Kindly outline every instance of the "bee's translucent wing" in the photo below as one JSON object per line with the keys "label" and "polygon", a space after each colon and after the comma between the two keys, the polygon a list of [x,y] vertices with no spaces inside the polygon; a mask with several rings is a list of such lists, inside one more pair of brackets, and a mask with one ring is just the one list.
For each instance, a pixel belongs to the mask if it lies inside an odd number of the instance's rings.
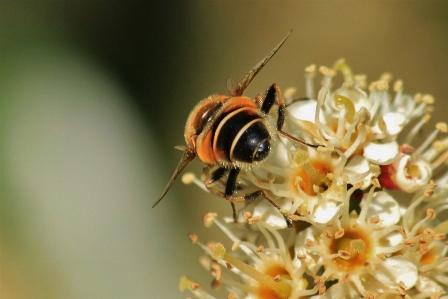
{"label": "bee's translucent wing", "polygon": [[283,40],[264,58],[253,67],[246,76],[243,77],[238,83],[234,84],[230,90],[230,95],[233,97],[242,95],[244,91],[258,73],[276,53],[284,43],[291,33],[292,29]]}

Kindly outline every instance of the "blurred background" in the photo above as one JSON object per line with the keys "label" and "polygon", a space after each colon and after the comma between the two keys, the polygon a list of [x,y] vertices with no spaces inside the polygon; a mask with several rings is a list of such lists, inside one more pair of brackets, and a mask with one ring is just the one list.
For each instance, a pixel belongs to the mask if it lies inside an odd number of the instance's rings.
{"label": "blurred background", "polygon": [[[231,214],[230,206],[222,199],[207,195],[196,187],[176,182],[164,200],[154,209],[150,208],[167,182],[181,155],[173,146],[184,144],[183,131],[186,118],[195,103],[212,93],[225,93],[227,76],[238,80],[263,57],[293,28],[293,32],[283,47],[248,88],[245,95],[252,96],[263,91],[275,81],[282,89],[295,85],[300,96],[304,93],[303,69],[311,63],[330,66],[339,58],[345,57],[356,73],[366,73],[369,80],[376,80],[385,70],[403,80],[406,93],[424,92],[434,94],[436,111],[433,121],[446,121],[448,65],[448,1],[126,1],[4,1],[0,1],[0,95],[1,141],[0,214],[0,298],[184,298],[191,295],[180,293],[177,287],[180,275],[187,274],[207,287],[212,278],[197,263],[201,250],[188,242],[187,233],[196,232],[204,243],[211,238],[223,240],[216,228],[205,229],[201,220],[205,212],[218,211],[222,217]],[[187,169],[200,173],[201,163],[193,163]],[[432,126],[425,126],[424,133],[432,132]]]}

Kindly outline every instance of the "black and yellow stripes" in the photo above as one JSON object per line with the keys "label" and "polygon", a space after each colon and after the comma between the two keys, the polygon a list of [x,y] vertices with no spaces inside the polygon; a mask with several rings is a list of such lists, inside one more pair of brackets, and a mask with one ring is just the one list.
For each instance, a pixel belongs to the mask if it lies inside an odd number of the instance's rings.
{"label": "black and yellow stripes", "polygon": [[[245,162],[249,163],[253,162],[259,148],[263,142],[262,148],[266,151],[266,156],[269,151],[269,143],[264,141],[269,141],[270,137],[268,130],[267,130],[262,117],[251,107],[242,107],[223,115],[217,120],[213,135],[213,152],[217,160],[224,160],[228,162]],[[259,154],[256,158],[260,158]]]}

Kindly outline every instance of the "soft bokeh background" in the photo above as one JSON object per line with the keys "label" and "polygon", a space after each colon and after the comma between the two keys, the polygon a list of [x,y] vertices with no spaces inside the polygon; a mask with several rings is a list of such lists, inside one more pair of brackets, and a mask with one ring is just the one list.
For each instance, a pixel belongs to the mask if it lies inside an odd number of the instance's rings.
{"label": "soft bokeh background", "polygon": [[[406,92],[432,93],[436,99],[435,120],[446,121],[448,65],[448,1],[191,1],[13,1],[0,1],[0,115],[1,119],[0,278],[0,298],[186,298],[177,290],[178,278],[185,273],[207,285],[210,279],[196,261],[202,250],[188,243],[187,233],[196,231],[205,242],[216,230],[204,228],[200,219],[205,212],[214,211],[230,215],[230,207],[224,200],[206,195],[195,187],[177,182],[162,203],[154,210],[150,207],[163,188],[182,154],[172,147],[183,143],[183,128],[186,117],[196,102],[212,93],[226,92],[226,78],[231,75],[236,81],[276,45],[290,29],[294,30],[288,41],[254,81],[245,94],[251,96],[262,91],[275,81],[283,89],[295,85],[303,95],[303,68],[312,63],[331,66],[336,59],[345,57],[356,73],[366,73],[371,81],[387,70],[403,80]],[[193,163],[189,170],[200,171],[201,163]],[[422,134],[433,130],[427,126]]]}

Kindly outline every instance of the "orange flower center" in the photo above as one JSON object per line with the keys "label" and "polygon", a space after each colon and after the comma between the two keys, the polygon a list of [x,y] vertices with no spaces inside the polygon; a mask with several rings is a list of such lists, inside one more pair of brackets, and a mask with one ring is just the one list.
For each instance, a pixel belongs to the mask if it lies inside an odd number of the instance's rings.
{"label": "orange flower center", "polygon": [[357,229],[358,230],[351,230],[345,231],[344,236],[339,239],[334,239],[332,244],[330,245],[330,249],[332,254],[343,252],[347,254],[343,257],[344,258],[340,257],[333,259],[334,264],[342,271],[347,272],[351,272],[355,270],[359,267],[367,264],[370,258],[371,248],[372,246],[367,234],[362,231]]}
{"label": "orange flower center", "polygon": [[[267,269],[264,273],[272,277],[278,277],[282,279],[284,278],[287,279],[291,279],[290,275],[289,274],[285,268],[279,265],[275,265]],[[281,299],[276,292],[272,289],[260,284],[257,294],[259,298],[268,299]]]}

